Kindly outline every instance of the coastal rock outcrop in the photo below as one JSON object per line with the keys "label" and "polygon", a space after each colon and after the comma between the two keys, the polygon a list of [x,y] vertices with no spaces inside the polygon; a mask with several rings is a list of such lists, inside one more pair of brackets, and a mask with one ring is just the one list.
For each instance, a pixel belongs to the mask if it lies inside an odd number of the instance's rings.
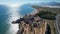
{"label": "coastal rock outcrop", "polygon": [[22,18],[18,19],[17,20],[12,22],[13,23],[18,23],[19,25],[19,29],[17,33],[18,34],[45,34],[46,28],[46,24],[45,20],[36,15],[27,15]]}

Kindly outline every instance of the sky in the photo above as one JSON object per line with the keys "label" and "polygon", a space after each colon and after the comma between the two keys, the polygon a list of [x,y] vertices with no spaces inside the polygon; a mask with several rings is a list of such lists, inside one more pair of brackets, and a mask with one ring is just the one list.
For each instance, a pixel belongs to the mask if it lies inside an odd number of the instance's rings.
{"label": "sky", "polygon": [[60,2],[60,0],[0,0],[0,4],[9,3],[33,3],[44,2],[51,2],[52,1],[56,2]]}

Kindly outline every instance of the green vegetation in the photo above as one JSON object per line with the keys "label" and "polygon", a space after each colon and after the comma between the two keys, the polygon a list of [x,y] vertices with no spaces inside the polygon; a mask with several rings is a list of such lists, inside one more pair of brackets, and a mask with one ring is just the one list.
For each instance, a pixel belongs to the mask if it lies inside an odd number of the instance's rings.
{"label": "green vegetation", "polygon": [[34,7],[37,9],[37,8],[41,10],[40,11],[38,14],[35,14],[39,16],[42,18],[51,20],[55,20],[56,18],[54,17],[58,14],[60,14],[60,8],[53,8],[45,7],[33,6]]}
{"label": "green vegetation", "polygon": [[46,11],[41,11],[37,14],[35,14],[41,17],[42,18],[46,19],[55,20],[55,16],[58,14]]}
{"label": "green vegetation", "polygon": [[[50,30],[51,28],[51,33],[49,34],[56,34],[56,28],[54,27],[57,27],[53,25],[55,24],[54,21],[56,19],[55,16],[59,14],[60,14],[60,8],[54,8],[44,7],[36,6],[32,6],[33,8],[40,9],[38,14],[35,15],[37,15],[44,19],[45,19],[45,20],[49,26]],[[47,32],[46,34],[48,34]]]}

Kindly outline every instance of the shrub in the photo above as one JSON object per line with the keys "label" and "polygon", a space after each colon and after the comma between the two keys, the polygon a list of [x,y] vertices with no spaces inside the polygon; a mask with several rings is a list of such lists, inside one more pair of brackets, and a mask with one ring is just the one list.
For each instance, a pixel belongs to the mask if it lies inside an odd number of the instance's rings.
{"label": "shrub", "polygon": [[46,19],[55,20],[56,18],[55,19],[56,13],[54,13],[46,11],[41,11],[37,14],[35,14],[41,17],[42,18]]}

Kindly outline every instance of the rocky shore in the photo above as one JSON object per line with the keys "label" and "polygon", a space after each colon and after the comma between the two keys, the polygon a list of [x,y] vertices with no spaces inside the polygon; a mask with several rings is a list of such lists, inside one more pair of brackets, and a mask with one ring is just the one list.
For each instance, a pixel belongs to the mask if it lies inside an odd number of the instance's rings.
{"label": "rocky shore", "polygon": [[22,18],[17,19],[17,20],[12,22],[13,24],[18,23],[19,25],[19,29],[17,33],[18,34],[45,34],[46,30],[46,21],[38,16],[34,14],[38,13],[38,10],[36,8],[35,12],[32,13],[28,15],[26,15]]}
{"label": "rocky shore", "polygon": [[13,23],[18,23],[19,25],[19,32],[18,30],[17,34],[45,34],[46,29],[45,31],[46,28],[46,24],[44,20],[45,19],[43,19],[36,15],[27,15],[22,18],[18,19],[17,20],[12,22]]}

